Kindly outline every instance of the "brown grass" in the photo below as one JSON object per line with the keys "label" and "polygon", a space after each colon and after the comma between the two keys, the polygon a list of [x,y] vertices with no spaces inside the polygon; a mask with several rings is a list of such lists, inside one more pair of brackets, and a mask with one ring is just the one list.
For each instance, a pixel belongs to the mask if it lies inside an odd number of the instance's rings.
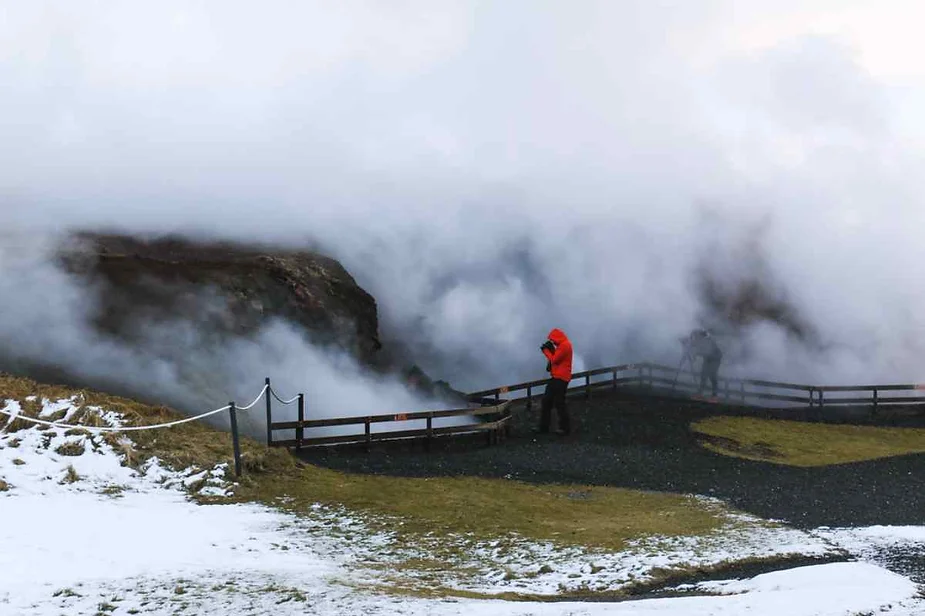
{"label": "brown grass", "polygon": [[691,426],[693,431],[706,436],[704,447],[723,455],[787,465],[807,467],[849,463],[925,452],[925,428],[901,428],[828,424],[740,417],[711,417],[696,422]]}
{"label": "brown grass", "polygon": [[[261,443],[242,437],[241,446],[246,474],[238,481],[233,498],[200,498],[202,502],[235,502],[254,501],[304,514],[317,503],[347,510],[374,530],[393,532],[393,549],[428,547],[430,559],[451,569],[468,560],[471,542],[497,540],[512,547],[525,540],[622,551],[629,541],[654,536],[707,536],[736,523],[724,507],[685,495],[612,488],[568,485],[535,485],[502,479],[458,478],[406,478],[349,474],[302,463],[283,449],[268,449]],[[231,435],[195,421],[167,429],[129,433],[130,442],[118,434],[106,435],[106,441],[122,453],[124,462],[136,467],[153,455],[175,470],[193,467],[205,470],[223,462],[233,468]],[[30,394],[56,400],[78,395],[81,407],[94,406],[122,413],[129,424],[142,425],[165,422],[181,417],[177,412],[91,391],[78,392],[42,385],[25,379],[0,376],[0,399],[21,399]],[[93,413],[77,413],[74,418],[92,421]],[[79,480],[75,473],[69,472],[68,480]]]}

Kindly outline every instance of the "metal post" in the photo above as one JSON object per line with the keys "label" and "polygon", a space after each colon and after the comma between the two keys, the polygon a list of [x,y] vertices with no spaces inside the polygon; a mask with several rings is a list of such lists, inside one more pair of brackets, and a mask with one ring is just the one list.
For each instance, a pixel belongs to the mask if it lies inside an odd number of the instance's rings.
{"label": "metal post", "polygon": [[365,421],[365,449],[368,454],[370,449],[371,437],[371,422],[368,416]]}
{"label": "metal post", "polygon": [[266,404],[266,417],[267,443],[268,447],[272,445],[272,430],[271,425],[272,421],[271,402],[271,381],[269,377],[266,377],[265,382],[266,388],[265,392]]}
{"label": "metal post", "polygon": [[304,429],[303,425],[304,419],[304,394],[300,393],[298,397],[298,417],[297,417],[299,425],[296,429],[296,448],[297,450],[301,449],[304,437]]}
{"label": "metal post", "polygon": [[590,400],[591,396],[590,374],[586,374],[585,376],[585,380],[586,400]]}
{"label": "metal post", "polygon": [[873,397],[872,418],[876,418],[878,414],[878,390],[874,388],[873,393]]}
{"label": "metal post", "polygon": [[613,376],[612,385],[613,391],[616,391],[617,389],[618,376],[618,372],[615,368],[613,371]]}
{"label": "metal post", "polygon": [[527,390],[526,410],[529,412],[532,410],[532,387],[528,385]]}
{"label": "metal post", "polygon": [[235,471],[235,477],[241,477],[241,460],[238,429],[237,423],[235,402],[231,401],[229,404],[230,419],[233,443],[233,447]]}

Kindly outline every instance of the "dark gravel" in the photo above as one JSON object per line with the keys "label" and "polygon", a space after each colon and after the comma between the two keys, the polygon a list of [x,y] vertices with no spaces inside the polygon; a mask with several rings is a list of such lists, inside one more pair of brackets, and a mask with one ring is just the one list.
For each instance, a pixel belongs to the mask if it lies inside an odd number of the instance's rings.
{"label": "dark gravel", "polygon": [[516,409],[511,437],[502,445],[486,446],[484,437],[444,440],[427,453],[421,445],[378,444],[369,453],[353,448],[303,451],[302,458],[324,466],[355,472],[415,476],[477,475],[487,477],[506,477],[531,482],[578,483],[708,495],[723,499],[739,509],[767,518],[784,520],[797,527],[925,524],[925,454],[818,468],[799,468],[737,459],[713,453],[703,448],[688,427],[691,421],[714,414],[722,408],[697,402],[622,396],[599,396],[591,401],[573,400],[570,407],[577,426],[572,436],[536,435],[531,432],[538,410]]}
{"label": "dark gravel", "polygon": [[[445,476],[468,475],[510,478],[530,482],[572,483],[701,494],[720,498],[738,509],[769,519],[782,520],[798,528],[886,525],[925,525],[925,454],[817,468],[798,468],[733,458],[712,453],[702,447],[697,436],[688,429],[691,421],[720,412],[735,413],[744,411],[696,402],[614,394],[597,397],[588,403],[579,397],[570,404],[576,428],[572,436],[534,435],[531,429],[537,421],[537,410],[516,409],[511,437],[501,445],[487,446],[484,438],[446,439],[426,453],[422,445],[381,444],[368,451],[352,448],[304,451],[301,456],[308,461],[341,470],[404,476]],[[898,552],[883,555],[883,560],[896,562],[895,570],[925,582],[925,555]]]}

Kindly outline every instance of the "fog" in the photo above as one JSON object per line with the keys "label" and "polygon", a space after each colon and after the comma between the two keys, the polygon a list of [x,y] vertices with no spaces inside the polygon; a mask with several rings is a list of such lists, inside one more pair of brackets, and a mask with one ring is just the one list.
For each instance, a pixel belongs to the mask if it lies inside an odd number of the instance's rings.
{"label": "fog", "polygon": [[[344,2],[161,2],[144,6],[112,2],[7,4],[0,9],[0,205],[8,256],[74,228],[163,233],[318,247],[340,260],[379,303],[384,340],[403,343],[431,375],[465,390],[544,376],[539,346],[552,326],[566,330],[584,367],[642,360],[677,361],[679,336],[698,325],[714,327],[726,354],[722,373],[808,382],[911,381],[924,380],[925,322],[918,309],[925,292],[917,266],[923,258],[922,124],[923,76],[909,67],[915,39],[890,40],[891,27],[913,19],[894,2],[829,2],[659,2]],[[120,382],[151,382],[153,394],[188,400],[205,392],[183,380],[174,354],[114,347],[87,329],[88,290],[63,280],[40,257],[13,262],[4,260],[0,337],[8,349],[70,363]],[[237,341],[240,363],[228,363],[224,346],[195,353],[196,365],[220,375],[203,398],[223,400],[239,386],[241,374],[281,374],[287,388],[323,391],[342,362],[306,345],[280,354],[278,340],[299,337],[284,324],[272,324],[256,340]],[[724,308],[744,288],[759,289],[778,317],[729,319]],[[183,348],[201,349],[200,334],[178,325],[165,337]],[[415,403],[386,383],[395,406]],[[383,399],[376,385],[353,406]]]}

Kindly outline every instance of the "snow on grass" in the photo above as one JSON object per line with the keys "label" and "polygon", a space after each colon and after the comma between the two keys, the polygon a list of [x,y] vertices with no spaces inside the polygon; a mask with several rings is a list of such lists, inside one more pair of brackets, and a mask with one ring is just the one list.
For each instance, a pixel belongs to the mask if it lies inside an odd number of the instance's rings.
{"label": "snow on grass", "polygon": [[[454,590],[485,595],[515,594],[531,596],[589,592],[613,593],[628,586],[653,581],[670,574],[714,567],[742,560],[776,559],[793,556],[840,556],[844,553],[831,543],[805,532],[771,524],[749,516],[738,516],[737,523],[730,524],[713,534],[695,537],[653,537],[630,542],[626,550],[616,552],[512,539],[486,542],[459,537],[429,537],[412,546],[396,544],[386,535],[383,548],[363,555],[362,561],[373,570],[367,577],[369,585],[393,584],[419,589],[450,588]],[[439,553],[437,544],[449,541],[460,546],[459,555],[452,564],[434,560],[432,554]],[[414,567],[402,567],[402,563],[413,563]]]}
{"label": "snow on grass", "polygon": [[[429,599],[399,593],[381,594],[408,582],[395,577],[409,559],[426,560],[434,545],[449,538],[434,536],[413,546],[397,544],[395,534],[371,531],[348,511],[318,506],[303,515],[287,514],[273,508],[251,504],[197,505],[189,494],[226,495],[232,487],[225,468],[171,470],[154,457],[134,467],[124,464],[131,442],[125,436],[92,434],[78,428],[21,428],[11,432],[0,431],[0,479],[8,487],[0,495],[0,616],[71,614],[334,614],[541,615],[550,614],[755,614],[829,615],[873,612],[905,616],[925,607],[915,597],[917,587],[906,579],[867,563],[846,563],[780,572],[745,581],[705,584],[687,590],[726,596],[690,597],[621,603],[547,603],[443,598]],[[467,546],[456,563],[437,563],[421,583],[488,596],[504,592],[552,596],[564,590],[612,590],[651,577],[656,570],[713,564],[727,560],[796,554],[825,555],[835,550],[894,540],[919,541],[925,531],[853,530],[864,536],[853,541],[850,532],[809,534],[745,516],[713,536],[690,538],[652,538],[635,542],[625,552],[609,553],[517,540],[485,542],[476,537],[450,538]],[[102,409],[79,409],[77,400],[42,401],[41,416],[60,420],[82,414],[82,421],[117,426],[122,417]],[[5,409],[19,411],[18,402],[7,402]],[[424,577],[419,567],[407,575]]]}

